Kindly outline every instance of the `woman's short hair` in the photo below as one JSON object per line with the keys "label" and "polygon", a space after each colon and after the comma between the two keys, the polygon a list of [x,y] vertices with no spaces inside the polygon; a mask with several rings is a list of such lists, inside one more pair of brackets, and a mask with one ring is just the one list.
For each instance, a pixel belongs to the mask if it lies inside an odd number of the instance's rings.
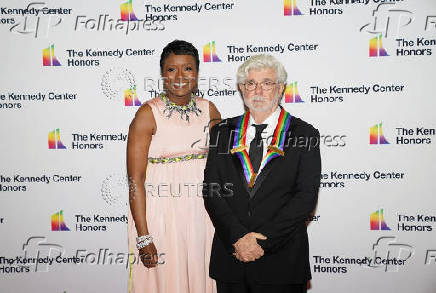
{"label": "woman's short hair", "polygon": [[176,55],[190,55],[194,57],[196,63],[197,69],[198,72],[199,68],[199,56],[198,51],[191,43],[181,40],[174,40],[166,45],[163,50],[161,54],[160,61],[160,65],[161,75],[163,72],[164,63],[167,57],[172,53]]}
{"label": "woman's short hair", "polygon": [[276,71],[277,77],[279,83],[285,83],[287,78],[287,73],[284,67],[276,58],[271,55],[263,54],[258,54],[260,55],[255,55],[246,60],[243,64],[239,66],[237,73],[237,83],[245,83],[248,76],[248,72],[251,70],[259,70],[267,68],[271,68]]}

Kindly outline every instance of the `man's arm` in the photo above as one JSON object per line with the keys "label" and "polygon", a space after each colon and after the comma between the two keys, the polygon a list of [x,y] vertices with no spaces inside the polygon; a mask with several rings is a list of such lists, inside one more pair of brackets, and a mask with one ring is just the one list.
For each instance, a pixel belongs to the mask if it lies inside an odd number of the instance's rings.
{"label": "man's arm", "polygon": [[[267,240],[258,240],[260,246],[264,249],[265,253],[273,252],[287,242],[293,235],[296,231],[297,227],[306,221],[309,215],[315,208],[318,196],[318,191],[320,182],[321,162],[319,144],[319,133],[316,129],[312,128],[311,134],[307,138],[309,142],[307,146],[296,146],[302,148],[301,158],[299,164],[296,181],[295,195],[277,214],[273,219],[255,231],[266,236]],[[311,142],[316,141],[316,145],[311,145]]]}
{"label": "man's arm", "polygon": [[[204,173],[203,192],[203,196],[205,207],[215,227],[215,231],[220,239],[226,246],[226,250],[230,253],[234,252],[233,244],[240,238],[249,232],[240,222],[234,214],[223,196],[223,186],[224,182],[220,179],[217,169],[216,162],[220,160],[217,150],[218,145],[218,141],[220,138],[219,129],[219,125],[215,125],[211,130],[210,134],[209,151],[205,168]],[[233,194],[229,196],[234,196]]]}

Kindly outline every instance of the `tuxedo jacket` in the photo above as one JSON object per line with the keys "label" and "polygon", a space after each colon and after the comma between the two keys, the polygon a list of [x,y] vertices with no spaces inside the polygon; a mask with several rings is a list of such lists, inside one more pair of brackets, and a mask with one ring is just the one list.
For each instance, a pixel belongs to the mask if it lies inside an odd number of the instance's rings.
{"label": "tuxedo jacket", "polygon": [[[291,117],[290,125],[286,134],[286,142],[283,149],[284,155],[272,159],[261,171],[251,189],[244,176],[241,160],[229,151],[233,147],[234,132],[240,116],[224,120],[211,129],[209,151],[204,175],[203,194],[205,207],[215,227],[215,233],[212,246],[209,273],[212,278],[225,282],[242,282],[245,276],[262,284],[304,283],[311,278],[309,259],[309,248],[306,225],[306,221],[316,205],[320,181],[321,165],[319,146],[319,132],[311,125],[296,117]],[[264,251],[264,255],[254,262],[242,263],[233,256],[235,242],[249,232],[257,232],[266,236],[267,240],[257,240]]]}

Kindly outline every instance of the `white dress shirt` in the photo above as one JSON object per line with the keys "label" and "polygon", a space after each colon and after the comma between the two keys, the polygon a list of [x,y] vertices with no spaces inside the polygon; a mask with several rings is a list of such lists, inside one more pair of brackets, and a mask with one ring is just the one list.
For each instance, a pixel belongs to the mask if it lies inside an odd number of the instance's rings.
{"label": "white dress shirt", "polygon": [[[261,135],[263,143],[263,158],[267,152],[267,148],[270,144],[272,140],[276,126],[277,125],[281,110],[280,106],[278,106],[275,111],[268,116],[261,124],[267,124],[267,126]],[[249,149],[250,143],[254,139],[256,131],[255,128],[252,124],[257,124],[251,114],[250,116],[249,123],[247,128],[246,139],[246,144]]]}

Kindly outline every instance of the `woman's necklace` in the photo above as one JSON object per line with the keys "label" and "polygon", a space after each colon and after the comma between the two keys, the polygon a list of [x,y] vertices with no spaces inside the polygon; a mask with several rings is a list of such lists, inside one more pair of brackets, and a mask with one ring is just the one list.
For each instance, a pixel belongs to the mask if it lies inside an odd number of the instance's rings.
{"label": "woman's necklace", "polygon": [[185,120],[189,122],[189,113],[195,113],[198,117],[200,112],[202,112],[197,106],[194,98],[194,94],[191,94],[191,98],[189,102],[185,105],[178,105],[175,103],[169,100],[169,98],[163,93],[159,95],[161,99],[165,104],[165,110],[163,111],[164,115],[167,111],[168,113],[167,118],[169,119],[174,111],[179,112],[181,116],[179,117],[183,120]]}

